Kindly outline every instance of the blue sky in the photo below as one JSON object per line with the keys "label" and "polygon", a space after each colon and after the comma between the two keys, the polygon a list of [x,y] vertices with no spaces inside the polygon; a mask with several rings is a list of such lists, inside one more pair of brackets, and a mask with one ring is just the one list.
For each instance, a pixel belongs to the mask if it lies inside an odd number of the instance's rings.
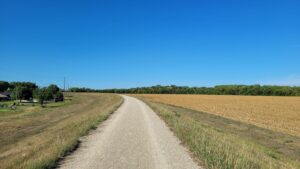
{"label": "blue sky", "polygon": [[168,1],[160,0],[142,0],[120,1],[112,0],[98,1],[26,0],[28,1],[0,0],[0,80],[15,81],[33,81],[43,86],[52,83],[62,84],[64,75],[70,86],[82,86],[96,88],[105,88],[147,86],[159,84],[166,85],[170,84],[194,86],[212,86],[220,84],[264,84],[287,85],[300,85],[300,0],[256,0],[248,1],[238,0],[234,1],[200,0],[193,1],[187,0],[172,0]]}

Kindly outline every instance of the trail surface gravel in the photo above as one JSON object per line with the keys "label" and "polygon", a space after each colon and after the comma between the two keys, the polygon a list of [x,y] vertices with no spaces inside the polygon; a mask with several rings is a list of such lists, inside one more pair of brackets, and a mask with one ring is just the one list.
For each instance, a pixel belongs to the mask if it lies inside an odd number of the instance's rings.
{"label": "trail surface gravel", "polygon": [[83,138],[80,146],[75,152],[64,159],[59,166],[59,168],[68,169],[201,169],[192,159],[189,155],[187,149],[180,145],[180,142],[173,134],[161,119],[144,103],[138,99],[127,96],[124,96],[124,103],[112,116],[89,135]]}

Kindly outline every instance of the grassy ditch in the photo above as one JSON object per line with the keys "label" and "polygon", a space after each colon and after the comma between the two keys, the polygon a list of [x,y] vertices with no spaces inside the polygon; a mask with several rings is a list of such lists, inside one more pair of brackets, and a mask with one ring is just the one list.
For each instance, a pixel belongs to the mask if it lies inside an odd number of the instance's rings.
{"label": "grassy ditch", "polygon": [[74,148],[78,143],[78,138],[86,134],[91,129],[96,127],[101,122],[107,118],[114,110],[121,105],[122,99],[120,96],[111,94],[96,94],[74,93],[72,96],[72,101],[65,105],[55,105],[42,109],[34,109],[31,111],[27,110],[20,113],[2,113],[6,115],[0,116],[0,168],[28,168],[32,169],[45,168],[50,168],[55,166],[57,160]]}
{"label": "grassy ditch", "polygon": [[211,114],[160,103],[151,102],[144,99],[144,100],[167,124],[170,128],[177,136],[189,149],[193,154],[196,160],[201,162],[204,167],[211,169],[277,169],[300,168],[300,138],[298,137],[273,131],[255,126],[232,120]]}

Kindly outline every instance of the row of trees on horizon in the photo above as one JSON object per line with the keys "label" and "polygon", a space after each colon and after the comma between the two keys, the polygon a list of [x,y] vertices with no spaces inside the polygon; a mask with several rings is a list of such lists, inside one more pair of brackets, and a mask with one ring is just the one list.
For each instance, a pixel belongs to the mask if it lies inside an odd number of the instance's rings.
{"label": "row of trees on horizon", "polygon": [[74,87],[69,89],[70,92],[95,92],[108,93],[141,94],[198,94],[221,95],[251,95],[274,96],[300,96],[300,86],[282,86],[260,85],[220,85],[213,87],[197,87],[179,86],[173,85],[167,86],[155,85],[157,86],[145,87],[141,87],[126,89],[102,89],[104,90],[98,89],[82,88]]}
{"label": "row of trees on horizon", "polygon": [[[141,87],[125,89],[95,89],[87,88],[73,87],[68,90],[70,92],[97,92],[104,93],[145,94],[203,94],[226,95],[251,95],[274,96],[300,96],[300,86],[282,86],[260,85],[220,85],[212,87],[197,87],[179,86],[173,85],[167,86],[155,85],[157,86],[145,87]],[[39,100],[63,100],[63,94],[61,89],[56,85],[52,84],[47,87],[38,87],[35,83],[29,82],[12,82],[0,81],[0,92],[8,91],[11,92],[12,99],[19,100],[29,100],[35,98]]]}

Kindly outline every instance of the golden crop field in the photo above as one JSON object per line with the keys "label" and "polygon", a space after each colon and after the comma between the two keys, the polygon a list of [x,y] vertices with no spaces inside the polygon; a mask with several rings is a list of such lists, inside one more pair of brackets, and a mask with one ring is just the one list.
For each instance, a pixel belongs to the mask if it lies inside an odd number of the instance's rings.
{"label": "golden crop field", "polygon": [[137,95],[134,95],[151,101],[169,104],[183,107],[196,110],[210,113],[232,119],[256,125],[262,127],[286,133],[297,136],[300,136],[300,97],[289,97],[267,96],[240,96],[218,95],[171,95],[149,94],[141,94]]}

